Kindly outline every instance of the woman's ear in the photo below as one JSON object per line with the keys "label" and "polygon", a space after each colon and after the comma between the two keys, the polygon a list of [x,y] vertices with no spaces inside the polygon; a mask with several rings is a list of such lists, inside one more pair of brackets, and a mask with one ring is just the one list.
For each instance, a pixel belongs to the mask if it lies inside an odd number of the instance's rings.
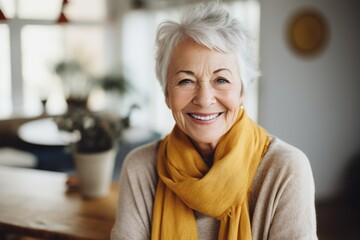
{"label": "woman's ear", "polygon": [[240,80],[241,84],[241,92],[240,93],[241,101],[243,101],[244,91],[244,85],[242,80]]}
{"label": "woman's ear", "polygon": [[165,92],[165,102],[168,108],[171,109],[170,100],[169,99],[169,95],[166,89]]}

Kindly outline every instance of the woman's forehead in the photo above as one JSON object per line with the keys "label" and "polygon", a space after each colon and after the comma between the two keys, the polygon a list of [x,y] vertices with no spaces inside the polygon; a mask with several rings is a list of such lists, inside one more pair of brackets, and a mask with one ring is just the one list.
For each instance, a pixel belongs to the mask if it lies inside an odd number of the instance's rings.
{"label": "woman's forehead", "polygon": [[[183,41],[176,45],[172,52],[171,57],[170,55],[169,69],[178,71],[181,70],[190,70],[193,68],[198,68],[205,67],[210,68],[211,71],[215,71],[216,69],[225,68],[230,69],[237,68],[237,62],[236,55],[232,53],[224,53],[214,50],[208,48],[197,43],[193,41],[187,40],[189,41]],[[189,67],[190,69],[185,69]]]}

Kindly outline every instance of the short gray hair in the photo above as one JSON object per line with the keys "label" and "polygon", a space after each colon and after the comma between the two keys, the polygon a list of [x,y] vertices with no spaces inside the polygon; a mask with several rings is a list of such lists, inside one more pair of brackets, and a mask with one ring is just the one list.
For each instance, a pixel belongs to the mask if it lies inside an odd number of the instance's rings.
{"label": "short gray hair", "polygon": [[186,8],[180,22],[166,21],[160,24],[157,31],[156,42],[156,75],[165,94],[166,92],[167,79],[167,74],[171,53],[176,44],[185,38],[190,38],[197,43],[210,49],[225,53],[236,52],[238,59],[240,77],[244,92],[252,80],[259,76],[257,68],[253,61],[249,35],[238,20],[232,17],[229,12],[222,8],[217,1],[210,1],[190,5]]}

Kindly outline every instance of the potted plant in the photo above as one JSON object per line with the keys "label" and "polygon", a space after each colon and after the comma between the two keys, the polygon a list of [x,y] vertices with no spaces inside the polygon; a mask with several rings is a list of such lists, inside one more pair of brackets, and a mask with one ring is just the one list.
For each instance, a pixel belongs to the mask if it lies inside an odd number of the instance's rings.
{"label": "potted plant", "polygon": [[122,120],[119,118],[109,114],[101,114],[92,112],[83,108],[73,112],[68,112],[65,116],[54,118],[57,125],[60,130],[76,133],[78,136],[77,140],[69,146],[75,162],[76,168],[76,172],[80,181],[80,186],[82,194],[86,197],[100,197],[105,195],[108,193],[112,180],[113,171],[118,144],[121,139],[122,125]]}

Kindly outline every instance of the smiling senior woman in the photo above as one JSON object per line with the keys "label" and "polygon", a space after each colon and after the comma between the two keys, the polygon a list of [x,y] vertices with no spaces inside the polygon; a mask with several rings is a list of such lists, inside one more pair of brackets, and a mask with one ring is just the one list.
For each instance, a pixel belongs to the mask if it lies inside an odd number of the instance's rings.
{"label": "smiling senior woman", "polygon": [[238,21],[216,3],[199,3],[187,9],[180,23],[164,22],[159,27],[157,37],[157,49],[156,68],[157,76],[164,90],[166,103],[173,114],[176,124],[172,132],[159,142],[155,142],[134,150],[127,156],[121,172],[119,200],[116,221],[112,233],[112,239],[222,239],[316,239],[316,226],[314,200],[314,186],[312,172],[307,158],[301,151],[270,135],[248,117],[242,105],[244,90],[257,73],[251,61],[247,41],[247,35]]}

